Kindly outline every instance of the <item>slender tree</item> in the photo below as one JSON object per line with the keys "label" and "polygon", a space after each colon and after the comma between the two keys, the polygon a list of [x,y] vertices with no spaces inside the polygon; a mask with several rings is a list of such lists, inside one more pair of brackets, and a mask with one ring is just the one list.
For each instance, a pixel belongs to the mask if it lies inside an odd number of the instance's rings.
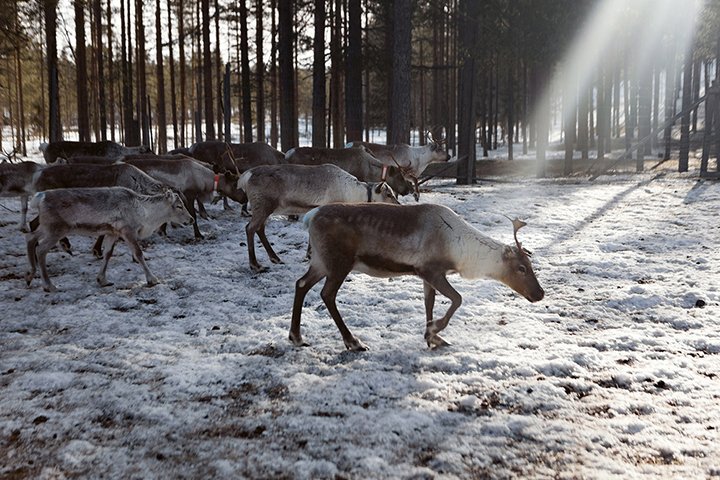
{"label": "slender tree", "polygon": [[76,0],[73,2],[75,17],[76,43],[75,54],[76,80],[77,112],[77,120],[78,136],[80,141],[90,141],[90,133],[88,85],[86,51],[85,28],[85,2],[82,0]]}
{"label": "slender tree", "polygon": [[145,33],[143,16],[144,4],[144,0],[135,0],[135,16],[137,47],[136,59],[137,63],[137,110],[140,121],[142,140],[143,145],[150,145],[150,130],[147,97],[146,61]]}
{"label": "slender tree", "polygon": [[261,142],[265,142],[265,72],[264,55],[263,4],[263,0],[256,0],[256,59],[256,105],[257,127],[257,140]]}
{"label": "slender tree", "polygon": [[411,64],[412,6],[412,0],[394,0],[393,31],[392,90],[390,108],[390,123],[388,127],[388,144],[409,143],[410,137]]}
{"label": "slender tree", "polygon": [[363,107],[362,96],[362,38],[361,19],[362,13],[361,0],[348,0],[348,8],[347,12],[348,22],[348,27],[345,74],[345,99],[346,129],[347,141],[362,140],[362,111]]}
{"label": "slender tree", "polygon": [[178,130],[177,107],[176,78],[173,40],[172,17],[172,13],[171,0],[167,0],[167,16],[169,57],[170,88],[171,102],[171,111],[173,130],[173,148],[178,149]]}
{"label": "slender tree", "polygon": [[248,38],[248,16],[246,0],[240,0],[240,15],[241,45],[241,81],[242,101],[244,142],[253,142],[252,121],[251,89],[250,80],[250,71],[248,49],[249,51]]}
{"label": "slender tree", "polygon": [[180,145],[186,146],[187,108],[186,104],[187,94],[187,87],[186,64],[185,47],[184,16],[184,0],[178,0],[178,35],[179,63],[180,89],[180,126],[179,130],[180,140]]}
{"label": "slender tree", "polygon": [[460,0],[458,7],[459,22],[458,29],[460,33],[458,40],[458,63],[459,67],[458,86],[458,137],[457,141],[458,153],[457,184],[470,184],[474,182],[475,174],[476,116],[475,111],[477,68],[477,30],[476,26],[480,19],[480,2],[473,0]]}
{"label": "slender tree", "polygon": [[313,80],[312,125],[312,146],[320,148],[325,147],[326,143],[326,124],[325,119],[326,97],[325,66],[325,0],[315,0],[314,5],[314,33],[313,50],[314,54],[313,61]]}
{"label": "slender tree", "polygon": [[163,31],[161,17],[161,0],[156,0],[156,69],[157,91],[157,118],[158,134],[157,138],[158,144],[158,153],[163,154],[167,152],[167,128],[166,111],[163,49],[161,32]]}
{"label": "slender tree", "polygon": [[115,120],[116,112],[115,108],[116,104],[115,93],[115,74],[113,52],[113,40],[112,19],[113,13],[111,1],[108,1],[106,10],[107,32],[108,67],[108,76],[109,80],[108,84],[109,90],[109,106],[110,110],[109,115],[110,137],[111,141],[116,141],[115,130]]}
{"label": "slender tree", "polygon": [[104,141],[107,140],[107,121],[105,81],[102,27],[102,7],[101,0],[93,0],[92,4],[95,27],[95,38],[93,39],[95,56],[97,71],[98,99],[99,110],[98,110],[100,133],[100,139]]}
{"label": "slender tree", "polygon": [[293,49],[294,37],[293,32],[294,2],[288,1],[281,1],[278,5],[279,20],[278,24],[279,30],[279,67],[280,101],[281,150],[286,151],[297,146],[297,119],[295,115],[295,81],[293,69]]}
{"label": "slender tree", "polygon": [[202,55],[203,87],[205,123],[206,132],[205,133],[206,140],[215,140],[215,134],[213,107],[212,70],[212,61],[210,39],[210,27],[209,0],[200,0],[202,20]]}
{"label": "slender tree", "polygon": [[271,0],[270,6],[271,20],[271,58],[270,75],[271,79],[270,86],[271,109],[270,122],[270,144],[277,149],[279,135],[278,128],[278,96],[277,41],[277,30],[276,17],[277,5],[276,0]]}

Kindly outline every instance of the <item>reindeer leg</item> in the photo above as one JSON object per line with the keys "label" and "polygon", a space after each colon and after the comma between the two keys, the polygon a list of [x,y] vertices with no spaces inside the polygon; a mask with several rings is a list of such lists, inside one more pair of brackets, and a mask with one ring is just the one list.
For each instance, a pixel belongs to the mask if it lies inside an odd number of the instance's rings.
{"label": "reindeer leg", "polygon": [[258,230],[257,232],[263,246],[267,252],[269,256],[272,263],[277,264],[282,264],[282,261],[275,252],[267,238],[265,234],[265,224],[263,224]]}
{"label": "reindeer leg", "polygon": [[198,199],[196,199],[197,204],[198,208],[197,210],[200,217],[206,220],[210,218],[202,202]]}
{"label": "reindeer leg", "polygon": [[56,292],[57,290],[50,280],[46,263],[46,257],[49,250],[58,242],[58,236],[49,236],[41,239],[40,240],[37,245],[37,261],[39,265],[41,275],[44,285],[43,289],[47,292]]}
{"label": "reindeer leg", "polygon": [[150,287],[157,285],[160,281],[151,272],[145,260],[140,246],[133,232],[127,229],[120,234],[131,250],[133,257],[142,267],[146,276],[147,286]]}
{"label": "reindeer leg", "polygon": [[303,341],[300,329],[300,323],[303,304],[307,293],[311,288],[321,280],[325,276],[310,267],[306,274],[297,281],[293,305],[291,325],[289,335],[290,341],[296,346],[307,346],[308,344]]}
{"label": "reindeer leg", "polygon": [[195,197],[191,197],[187,198],[186,208],[191,215],[194,221],[193,226],[195,238],[197,240],[205,238],[200,231],[197,222],[197,213],[194,206],[195,201]]}
{"label": "reindeer leg", "polygon": [[419,201],[420,194],[419,189],[419,185],[417,177],[413,176],[411,178],[413,182],[414,188],[414,190],[413,195],[417,203]]}
{"label": "reindeer leg", "polygon": [[246,226],[246,231],[249,263],[252,270],[257,273],[263,272],[267,268],[262,267],[256,259],[254,239],[256,233],[265,221],[267,217],[262,218],[262,223],[260,219],[259,211],[258,214],[253,216]]}
{"label": "reindeer leg", "polygon": [[333,273],[332,276],[328,276],[324,286],[321,291],[321,296],[329,312],[336,324],[343,338],[346,348],[351,351],[367,351],[368,347],[354,336],[349,330],[345,324],[337,308],[336,301],[336,296],[340,287],[349,273],[352,267],[344,269],[337,273]]}
{"label": "reindeer leg", "polygon": [[243,203],[241,207],[241,216],[246,217],[250,217],[251,215],[248,210],[248,203],[246,202],[247,203]]}
{"label": "reindeer leg", "polygon": [[96,279],[98,283],[101,287],[112,286],[112,282],[107,281],[106,276],[106,272],[109,261],[113,253],[116,244],[119,238],[115,236],[110,235],[106,236],[101,236],[96,243],[101,242],[100,251],[105,250],[105,253],[103,257],[104,261],[100,271]]}
{"label": "reindeer leg", "polygon": [[25,276],[27,287],[30,287],[32,281],[34,277],[37,270],[37,251],[38,241],[36,233],[32,233],[27,235],[27,239],[26,243],[28,260],[29,261],[30,269]]}
{"label": "reindeer leg", "polygon": [[[462,302],[462,297],[449,283],[446,278],[444,273],[440,273],[430,270],[417,273],[424,281],[424,285],[426,316],[427,321],[426,326],[425,338],[430,348],[435,348],[445,346],[451,345],[437,334],[441,331],[446,328],[450,319],[454,313],[460,306]],[[437,320],[433,320],[432,308],[434,305],[435,290],[436,290],[451,300],[451,304],[444,316]]]}
{"label": "reindeer leg", "polygon": [[96,240],[92,248],[92,252],[95,257],[99,259],[104,257],[103,256],[103,242],[105,237],[104,235],[100,235]]}
{"label": "reindeer leg", "polygon": [[27,224],[28,199],[27,194],[20,197],[21,205],[21,215],[20,232],[28,232],[29,230]]}

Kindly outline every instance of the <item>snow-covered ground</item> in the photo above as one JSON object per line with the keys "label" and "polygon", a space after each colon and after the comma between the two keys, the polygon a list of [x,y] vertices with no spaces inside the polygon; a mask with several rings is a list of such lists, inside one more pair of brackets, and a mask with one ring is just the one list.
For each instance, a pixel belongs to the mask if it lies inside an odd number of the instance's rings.
{"label": "snow-covered ground", "polygon": [[71,237],[76,254],[50,253],[47,264],[60,293],[44,294],[38,277],[28,290],[23,279],[27,263],[23,236],[18,230],[19,200],[0,198],[0,285],[0,478],[608,478],[705,478],[720,475],[720,184],[690,174],[654,173],[603,177],[591,183],[583,179],[541,180],[524,178],[460,188],[448,180],[429,181],[420,201],[446,204],[494,239],[512,243],[512,227],[503,214],[528,221],[518,237],[530,251],[546,298],[533,305],[499,283],[449,278],[465,300],[443,335],[453,346],[430,352],[423,339],[424,317],[421,280],[411,276],[387,281],[353,273],[340,291],[337,304],[349,327],[371,350],[364,353],[348,353],[315,288],[307,296],[302,327],[308,347],[296,348],[287,341],[294,283],[305,271],[306,234],[301,223],[273,216],[266,232],[285,265],[271,265],[260,246],[257,257],[270,271],[254,275],[248,267],[243,218],[216,205],[208,208],[215,220],[199,220],[207,239],[195,243],[190,229],[171,230],[168,238],[152,236],[145,250],[150,268],[164,282],[146,289],[141,268],[132,262],[125,246],[119,244],[107,274],[115,286],[100,289],[94,280],[101,263],[89,254],[92,238]]}

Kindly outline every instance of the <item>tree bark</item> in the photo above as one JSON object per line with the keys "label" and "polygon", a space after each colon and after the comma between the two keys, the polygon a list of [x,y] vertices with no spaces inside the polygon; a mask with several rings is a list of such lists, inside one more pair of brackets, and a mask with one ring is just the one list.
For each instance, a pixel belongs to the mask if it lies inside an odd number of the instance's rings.
{"label": "tree bark", "polygon": [[82,0],[76,0],[73,2],[75,17],[76,43],[75,53],[76,79],[77,113],[77,124],[79,141],[90,142],[89,102],[86,51],[85,26],[85,2]]}
{"label": "tree bark", "polygon": [[271,0],[271,65],[270,70],[271,82],[270,98],[271,96],[270,133],[270,143],[273,148],[277,148],[279,135],[278,128],[278,92],[277,45],[277,34],[276,13],[277,7],[276,0]]}
{"label": "tree bark", "polygon": [[293,69],[293,49],[294,39],[293,31],[294,9],[294,2],[286,1],[281,1],[278,6],[279,16],[279,71],[280,93],[280,108],[281,148],[283,152],[297,146],[297,119],[295,115],[295,81]]}
{"label": "tree bark", "polygon": [[175,66],[172,27],[172,13],[171,0],[167,0],[167,18],[169,57],[170,88],[171,102],[171,114],[173,130],[173,149],[178,149],[178,144],[177,99],[176,88],[176,81]]}
{"label": "tree bark", "polygon": [[411,47],[412,27],[412,0],[394,0],[393,12],[393,39],[392,96],[390,106],[390,124],[388,128],[388,144],[409,143],[410,137],[410,112],[411,90],[411,61],[412,51]]}
{"label": "tree bark", "polygon": [[265,142],[265,73],[264,54],[263,15],[263,0],[256,0],[256,59],[256,96],[257,140],[261,142]]}
{"label": "tree bark", "polygon": [[137,89],[138,93],[137,98],[137,109],[140,120],[142,139],[142,144],[148,146],[151,144],[150,135],[149,114],[147,104],[146,58],[145,33],[144,27],[143,10],[144,0],[135,0],[135,19],[137,32],[136,36],[137,40],[137,54],[136,58],[137,62]]}
{"label": "tree bark", "polygon": [[185,47],[184,18],[184,0],[178,0],[178,36],[179,64],[180,88],[180,126],[179,131],[180,141],[180,145],[186,146],[186,136],[187,114],[186,100],[187,96],[186,68]]}
{"label": "tree bark", "polygon": [[458,28],[459,32],[457,53],[459,70],[458,85],[458,136],[457,143],[458,151],[457,184],[470,184],[474,182],[475,175],[476,143],[475,139],[476,123],[475,103],[476,91],[475,82],[477,78],[477,24],[480,20],[480,2],[473,0],[460,0],[458,7]]}
{"label": "tree bark", "polygon": [[325,119],[326,97],[325,62],[325,0],[315,0],[314,5],[314,22],[313,59],[313,92],[312,115],[312,147],[324,148],[326,144],[326,123]]}
{"label": "tree bark", "polygon": [[109,80],[108,84],[109,88],[109,106],[110,110],[109,115],[110,137],[111,141],[116,141],[115,133],[116,123],[115,119],[116,115],[115,82],[115,75],[113,55],[112,32],[112,5],[110,1],[108,1],[106,10],[107,32],[108,67],[108,74]]}
{"label": "tree bark", "polygon": [[163,154],[167,152],[167,124],[166,115],[165,92],[164,63],[162,47],[162,37],[161,32],[163,31],[161,20],[161,0],[156,0],[156,68],[157,90],[157,116],[158,134],[157,138],[158,146],[158,153]]}
{"label": "tree bark", "polygon": [[362,119],[363,102],[362,95],[362,40],[361,17],[362,13],[361,0],[348,0],[348,8],[347,12],[348,20],[345,78],[345,92],[346,138],[348,142],[362,139],[363,124]]}
{"label": "tree bark", "polygon": [[202,43],[203,83],[203,87],[205,126],[206,131],[205,136],[205,140],[215,140],[214,116],[213,111],[212,65],[212,61],[210,39],[210,27],[209,0],[201,0]]}
{"label": "tree bark", "polygon": [[685,55],[685,61],[683,73],[682,107],[683,113],[681,127],[681,135],[678,172],[687,172],[689,165],[690,124],[691,120],[691,113],[689,109],[691,102],[691,89],[693,62],[693,51],[689,50]]}
{"label": "tree bark", "polygon": [[240,0],[240,18],[241,40],[241,82],[243,118],[244,142],[253,142],[252,121],[251,89],[250,80],[250,72],[248,50],[248,40],[247,13],[246,0]]}
{"label": "tree bark", "polygon": [[102,24],[102,9],[101,0],[93,0],[92,6],[93,6],[95,29],[96,36],[94,41],[97,69],[98,91],[98,111],[100,130],[100,139],[104,141],[107,140],[107,115],[106,106],[107,102],[105,88],[105,79],[103,55]]}

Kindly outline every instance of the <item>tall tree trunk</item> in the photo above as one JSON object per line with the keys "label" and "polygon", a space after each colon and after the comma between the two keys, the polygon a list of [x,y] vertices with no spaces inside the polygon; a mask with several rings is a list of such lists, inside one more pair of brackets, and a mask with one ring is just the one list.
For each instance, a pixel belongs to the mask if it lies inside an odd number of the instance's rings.
{"label": "tall tree trunk", "polygon": [[477,24],[480,20],[480,2],[473,0],[460,0],[458,7],[459,16],[458,25],[459,36],[457,53],[459,70],[458,84],[458,139],[457,143],[458,151],[457,184],[470,184],[474,182],[475,172],[476,143],[475,138],[476,123],[475,106],[477,70]]}
{"label": "tall tree trunk", "polygon": [[217,124],[217,139],[224,139],[223,128],[224,123],[223,110],[224,109],[223,102],[223,84],[222,80],[223,76],[223,67],[220,52],[220,20],[221,14],[219,1],[215,0],[214,4],[215,16],[215,71],[214,76],[216,80],[217,84],[216,120]]}
{"label": "tall tree trunk", "polygon": [[256,49],[257,53],[256,58],[256,86],[257,84],[256,99],[257,131],[257,140],[261,142],[265,142],[265,73],[264,54],[263,15],[263,0],[256,0]]}
{"label": "tall tree trunk", "polygon": [[240,0],[241,55],[241,81],[244,142],[253,142],[252,121],[251,89],[250,80],[250,72],[248,50],[248,29],[247,24],[248,20],[247,13],[246,0]]}
{"label": "tall tree trunk", "polygon": [[137,46],[137,89],[138,93],[137,98],[137,109],[140,120],[142,139],[142,145],[151,146],[150,135],[149,114],[147,104],[146,56],[145,34],[143,14],[144,0],[135,0],[135,7],[136,5],[135,15]]}
{"label": "tall tree trunk", "polygon": [[393,29],[393,56],[392,97],[390,105],[391,114],[388,129],[388,144],[409,143],[410,127],[411,74],[411,61],[412,51],[411,47],[412,27],[412,0],[394,0]]}
{"label": "tall tree trunk", "polygon": [[171,0],[167,0],[167,20],[169,56],[170,89],[171,101],[171,114],[173,130],[173,149],[178,149],[178,134],[177,111],[176,77],[175,72],[175,66],[172,27],[172,11]]}
{"label": "tall tree trunk", "polygon": [[574,82],[565,82],[565,89],[563,93],[563,110],[565,150],[564,169],[564,175],[567,176],[571,175],[573,171],[573,157],[576,139],[576,126],[577,120],[576,116],[577,108],[577,84]]}
{"label": "tall tree trunk", "polygon": [[166,114],[165,91],[164,64],[162,46],[162,37],[161,32],[163,32],[161,18],[161,0],[156,0],[156,48],[157,54],[156,67],[157,89],[157,116],[158,134],[157,138],[158,144],[158,153],[163,154],[167,152],[167,125]]}
{"label": "tall tree trunk", "polygon": [[279,135],[278,128],[278,86],[277,51],[277,45],[276,4],[276,0],[271,0],[271,65],[270,69],[271,83],[270,98],[271,96],[270,135],[270,144],[277,149]]}
{"label": "tall tree trunk", "polygon": [[691,89],[693,62],[693,51],[691,49],[685,53],[685,60],[683,74],[682,107],[683,113],[681,127],[681,135],[678,172],[687,172],[689,165],[690,124],[691,120],[691,113],[689,108],[691,104]]}
{"label": "tall tree trunk", "polygon": [[116,141],[115,131],[116,125],[115,116],[116,118],[116,110],[115,85],[116,81],[115,76],[113,53],[113,45],[112,41],[113,37],[112,30],[112,5],[110,1],[108,1],[106,10],[107,32],[108,67],[109,89],[109,106],[110,110],[109,115],[110,137],[111,141]]}
{"label": "tall tree trunk", "polygon": [[210,39],[210,27],[209,0],[201,0],[202,28],[202,34],[203,90],[204,102],[205,126],[206,130],[205,135],[206,140],[215,140],[214,116],[213,111],[212,65],[212,61]]}
{"label": "tall tree trunk", "polygon": [[326,144],[326,124],[325,119],[326,97],[325,66],[325,0],[315,0],[314,5],[314,37],[313,50],[314,54],[313,61],[313,92],[312,115],[312,147],[323,148]]}
{"label": "tall tree trunk", "polygon": [[123,120],[122,131],[123,142],[129,146],[136,146],[139,142],[134,138],[132,87],[132,75],[130,69],[130,54],[131,50],[128,38],[130,30],[130,24],[125,20],[129,20],[129,12],[130,8],[128,0],[128,10],[126,18],[125,5],[125,0],[121,0],[120,4],[121,26],[121,64],[122,86],[122,108],[121,106]]}
{"label": "tall tree trunk", "polygon": [[93,7],[96,38],[94,39],[97,68],[99,116],[100,130],[100,137],[103,141],[107,140],[107,122],[105,80],[103,54],[102,25],[102,7],[101,0],[93,0]]}
{"label": "tall tree trunk", "polygon": [[[639,79],[638,98],[638,140],[643,140],[650,135],[651,127],[652,89],[652,72],[651,67],[646,67],[643,72],[638,72]],[[650,153],[649,143],[646,143],[638,149],[636,157],[636,168],[638,172],[644,170],[644,157]]]}
{"label": "tall tree trunk", "polygon": [[342,0],[334,0],[332,4],[331,15],[333,20],[331,30],[331,34],[330,55],[331,59],[330,110],[332,130],[332,147],[339,148],[343,146],[344,132],[344,120],[341,115],[342,81],[342,29],[341,10]]}
{"label": "tall tree trunk", "polygon": [[[676,67],[676,51],[675,42],[670,42],[669,52],[667,52],[665,82],[665,90],[664,94],[665,102],[665,121],[668,122],[674,115],[675,97],[676,99],[675,90],[677,86],[675,81],[676,77],[675,73]],[[670,160],[672,141],[672,125],[668,125],[665,129],[664,134],[664,151],[663,160]]]}
{"label": "tall tree trunk", "polygon": [[77,124],[79,141],[90,141],[88,84],[86,52],[85,27],[85,2],[82,0],[76,0],[73,2],[75,17],[76,45],[75,52],[76,76],[77,116]]}
{"label": "tall tree trunk", "polygon": [[187,90],[186,67],[185,47],[184,16],[184,0],[178,0],[178,37],[179,59],[180,93],[180,145],[186,146],[187,106],[186,107]]}
{"label": "tall tree trunk", "polygon": [[[537,108],[536,121],[537,127],[537,145],[536,149],[537,153],[537,176],[541,178],[546,176],[546,153],[548,145],[548,138],[551,106],[549,95],[535,95]],[[533,74],[534,78],[533,85],[533,92],[540,92],[544,91],[548,81],[549,76],[546,70],[547,66],[535,66]]]}
{"label": "tall tree trunk", "polygon": [[[700,87],[701,81],[700,77],[701,71],[702,60],[698,59],[693,64],[692,95],[691,102],[694,103],[700,98]],[[693,110],[692,115],[692,119],[691,132],[697,132],[698,110],[699,106],[696,106]]]}
{"label": "tall tree trunk", "polygon": [[362,112],[363,108],[362,101],[362,38],[361,19],[362,13],[361,0],[348,0],[348,8],[347,12],[348,22],[345,77],[345,97],[346,131],[347,141],[362,140]]}
{"label": "tall tree trunk", "polygon": [[582,160],[587,161],[589,157],[588,125],[589,89],[587,86],[579,85],[580,89],[578,101],[578,126],[577,130],[578,134],[577,139],[577,147],[580,151]]}
{"label": "tall tree trunk", "polygon": [[281,1],[278,6],[279,18],[279,61],[280,105],[281,149],[286,152],[297,145],[297,119],[295,115],[295,79],[293,69],[293,52],[294,36],[293,32],[294,10],[294,2],[286,1]]}
{"label": "tall tree trunk", "polygon": [[[19,127],[18,131],[20,136],[19,142],[20,152],[23,156],[27,156],[25,121],[25,117],[23,87],[23,78],[21,52],[19,45],[15,48],[17,94],[18,108],[18,119]],[[0,140],[0,146],[1,144],[1,138]]]}

